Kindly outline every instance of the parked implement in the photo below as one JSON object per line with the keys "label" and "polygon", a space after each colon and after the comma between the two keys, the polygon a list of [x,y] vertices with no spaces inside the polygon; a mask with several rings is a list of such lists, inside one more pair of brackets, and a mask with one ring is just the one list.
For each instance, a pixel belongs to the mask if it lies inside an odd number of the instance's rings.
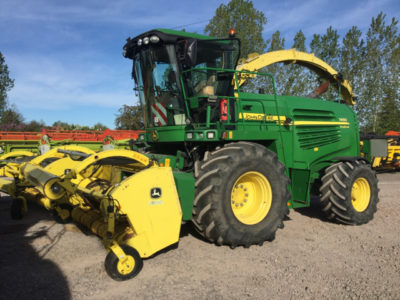
{"label": "parked implement", "polygon": [[361,148],[362,153],[367,159],[371,161],[372,167],[379,172],[396,171],[400,170],[400,132],[393,131],[389,131],[384,135],[372,134],[368,134],[362,137]]}

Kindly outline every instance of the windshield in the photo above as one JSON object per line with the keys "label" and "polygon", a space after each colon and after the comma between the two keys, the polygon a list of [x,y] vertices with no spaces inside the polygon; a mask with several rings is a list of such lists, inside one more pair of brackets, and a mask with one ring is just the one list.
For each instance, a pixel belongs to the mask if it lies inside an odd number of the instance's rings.
{"label": "windshield", "polygon": [[233,78],[233,72],[225,72],[222,70],[231,70],[235,69],[239,54],[239,41],[235,39],[231,39],[227,40],[198,41],[197,52],[196,65],[190,70],[183,73],[188,97],[196,96],[205,94],[209,95],[230,96],[233,92],[232,80]]}
{"label": "windshield", "polygon": [[137,89],[142,106],[145,113],[145,123],[149,126],[183,125],[185,120],[183,101],[178,88],[178,84],[179,79],[177,69],[177,65],[174,45],[165,45],[156,47],[149,47],[137,53],[134,60],[134,72],[137,85]]}

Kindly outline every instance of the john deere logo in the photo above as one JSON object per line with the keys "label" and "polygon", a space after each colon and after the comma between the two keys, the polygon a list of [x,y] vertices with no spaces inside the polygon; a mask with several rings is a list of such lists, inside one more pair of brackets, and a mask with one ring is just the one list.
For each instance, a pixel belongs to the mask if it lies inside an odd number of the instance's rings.
{"label": "john deere logo", "polygon": [[153,141],[157,141],[158,139],[158,134],[156,130],[153,130],[152,133],[152,137]]}
{"label": "john deere logo", "polygon": [[160,198],[162,193],[161,188],[152,188],[150,192],[150,194],[151,198],[156,199]]}

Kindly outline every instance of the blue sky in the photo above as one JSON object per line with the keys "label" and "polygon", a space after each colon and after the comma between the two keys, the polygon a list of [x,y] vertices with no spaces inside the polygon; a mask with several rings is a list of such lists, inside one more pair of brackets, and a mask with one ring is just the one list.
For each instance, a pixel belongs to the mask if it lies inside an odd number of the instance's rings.
{"label": "blue sky", "polygon": [[[218,6],[229,1],[191,1],[162,1],[154,0],[142,1],[114,0],[65,1],[49,0],[0,0],[0,50],[3,54],[9,67],[11,77],[15,79],[15,86],[9,94],[9,102],[16,105],[27,121],[34,120],[43,120],[48,126],[57,120],[84,125],[91,125],[100,122],[114,129],[115,114],[123,104],[133,105],[137,102],[130,76],[131,70],[131,61],[122,57],[122,47],[127,37],[133,37],[145,31],[156,28],[177,28],[185,24],[186,30],[201,33]],[[273,1],[253,0],[254,6],[266,15],[268,22],[264,29],[264,38],[268,39],[274,31],[280,30],[287,41],[288,48],[294,35],[300,28],[306,34],[309,43],[313,33],[324,33],[327,27],[331,26],[339,31],[342,35],[354,25],[366,32],[372,18],[382,11],[387,14],[387,23],[393,17],[400,20],[400,0],[337,0]]]}

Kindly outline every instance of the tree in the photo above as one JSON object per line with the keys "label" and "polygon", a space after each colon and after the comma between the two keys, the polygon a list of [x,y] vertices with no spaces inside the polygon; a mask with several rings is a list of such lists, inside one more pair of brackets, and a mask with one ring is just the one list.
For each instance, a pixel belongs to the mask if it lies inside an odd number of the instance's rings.
{"label": "tree", "polygon": [[248,53],[256,52],[263,53],[266,46],[266,44],[262,36],[264,25],[268,22],[263,12],[254,8],[252,1],[240,0],[231,0],[227,5],[221,4],[217,9],[214,17],[213,17],[205,28],[204,32],[209,35],[221,38],[227,37],[230,28],[234,28],[237,32],[237,36],[241,41],[241,57],[247,57]]}
{"label": "tree", "polygon": [[[309,93],[311,89],[310,78],[313,78],[314,75],[308,70],[304,67],[299,65],[293,64],[287,64],[284,70],[286,80],[283,84],[282,89],[282,94],[289,95],[301,95],[305,96]],[[296,48],[299,52],[300,51],[306,52],[306,38],[303,32],[300,29],[296,34],[293,40],[292,48]]]}
{"label": "tree", "polygon": [[107,126],[99,122],[95,124],[90,128],[93,130],[102,131],[107,129]]}
{"label": "tree", "polygon": [[[365,62],[366,60],[365,55],[366,49],[365,42],[362,38],[362,32],[354,25],[345,35],[342,41],[342,45],[340,49],[340,71],[345,79],[349,81],[356,96],[359,95],[364,87],[365,70]],[[365,124],[365,110],[364,103],[361,98],[356,103],[354,108],[358,115],[359,120],[362,126]]]}
{"label": "tree", "polygon": [[375,131],[380,134],[383,134],[390,130],[400,131],[400,110],[398,104],[394,95],[389,92],[384,100],[383,98],[381,110],[378,114],[377,130]]}
{"label": "tree", "polygon": [[116,115],[115,123],[116,129],[127,130],[137,130],[142,128],[143,120],[143,116],[142,109],[140,105],[131,106],[125,105],[118,110],[118,112]]}
{"label": "tree", "polygon": [[14,87],[14,80],[9,77],[9,73],[7,64],[5,63],[5,59],[1,52],[0,53],[0,119],[7,108],[7,92]]}
{"label": "tree", "polygon": [[[400,72],[399,68],[400,50],[400,36],[398,33],[398,22],[394,17],[388,26],[385,21],[385,14],[379,13],[377,17],[372,19],[371,23],[366,36],[365,65],[362,71],[364,75],[362,82],[363,85],[360,91],[358,105],[360,116],[363,122],[363,131],[380,131],[378,126],[384,122],[385,116],[384,112],[388,112],[387,107],[392,107],[394,103],[392,101],[395,100],[398,106],[400,94],[399,88],[400,84]],[[384,101],[390,101],[390,103],[385,104]],[[382,117],[382,121],[378,120]]]}
{"label": "tree", "polygon": [[38,121],[34,120],[33,120],[28,123],[26,123],[24,127],[24,131],[35,132],[40,132],[43,128],[47,127],[46,126],[43,120]]}
{"label": "tree", "polygon": [[14,106],[10,106],[3,111],[0,121],[1,125],[0,129],[6,131],[23,131],[24,125],[24,118],[17,110]]}

